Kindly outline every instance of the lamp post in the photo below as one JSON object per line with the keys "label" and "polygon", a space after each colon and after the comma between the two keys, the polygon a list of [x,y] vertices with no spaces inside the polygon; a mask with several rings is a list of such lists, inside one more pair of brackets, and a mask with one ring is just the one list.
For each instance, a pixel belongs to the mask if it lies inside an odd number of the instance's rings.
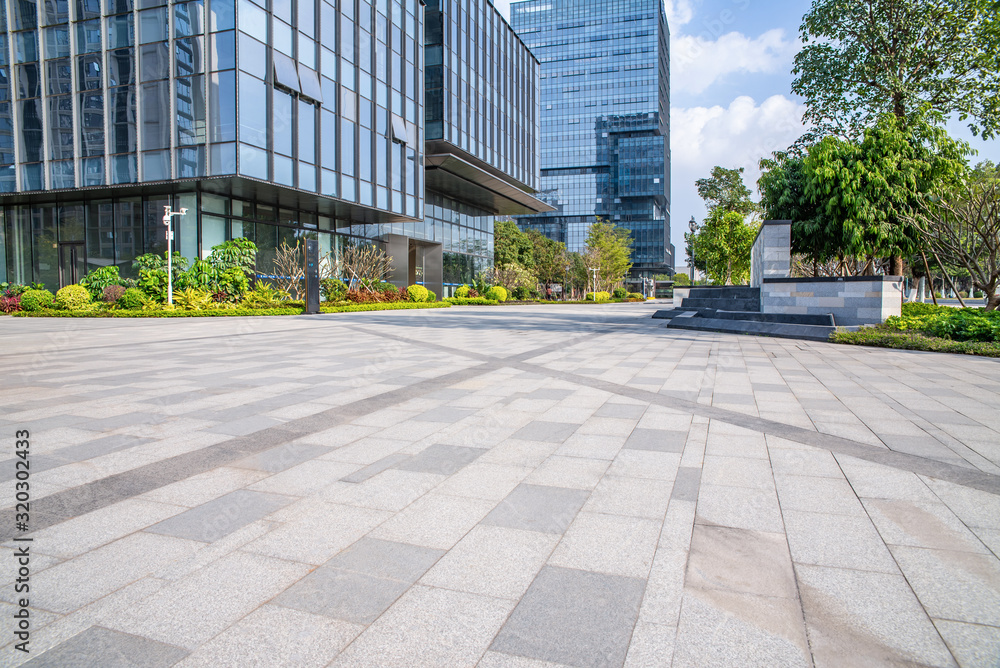
{"label": "lamp post", "polygon": [[590,268],[589,270],[593,276],[593,291],[595,295],[595,300],[596,302],[597,284],[597,278],[598,268]]}
{"label": "lamp post", "polygon": [[691,264],[690,271],[691,285],[694,286],[694,267],[695,263],[694,254],[694,237],[698,227],[693,215],[692,214],[689,224],[689,229],[691,233]]}
{"label": "lamp post", "polygon": [[187,212],[187,208],[182,208],[176,212],[172,211],[170,205],[164,206],[164,214],[162,220],[163,224],[167,226],[167,235],[168,249],[167,253],[168,263],[168,293],[167,291],[168,304],[172,305],[172,249],[173,243],[172,216],[184,216]]}

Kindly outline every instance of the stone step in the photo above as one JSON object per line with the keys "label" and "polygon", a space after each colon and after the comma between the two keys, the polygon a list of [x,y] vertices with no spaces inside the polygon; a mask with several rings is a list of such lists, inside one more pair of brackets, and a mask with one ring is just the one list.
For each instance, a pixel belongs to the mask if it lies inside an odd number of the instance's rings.
{"label": "stone step", "polygon": [[[719,332],[819,341],[827,341],[832,333],[839,328],[829,326],[732,320],[717,318],[710,318],[679,316],[670,320],[666,327],[673,329]],[[852,330],[858,327],[844,329]]]}

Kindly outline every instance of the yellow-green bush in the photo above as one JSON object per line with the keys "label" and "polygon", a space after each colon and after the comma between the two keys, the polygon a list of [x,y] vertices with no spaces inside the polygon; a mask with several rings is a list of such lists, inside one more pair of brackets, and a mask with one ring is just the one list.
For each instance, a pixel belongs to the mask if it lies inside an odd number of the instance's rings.
{"label": "yellow-green bush", "polygon": [[174,295],[174,303],[176,307],[185,310],[203,310],[217,307],[209,292],[205,290],[201,290],[189,288]]}
{"label": "yellow-green bush", "polygon": [[411,301],[419,303],[427,301],[429,292],[425,286],[415,284],[408,287],[407,292]]}
{"label": "yellow-green bush", "polygon": [[470,287],[464,284],[456,289],[454,296],[460,298],[468,298],[469,296]]}
{"label": "yellow-green bush", "polygon": [[91,296],[88,290],[80,285],[69,285],[60,289],[56,294],[54,304],[56,307],[68,310],[84,310],[88,308],[91,303]]}
{"label": "yellow-green bush", "polygon": [[508,296],[507,290],[501,286],[494,286],[489,289],[486,292],[483,296],[489,300],[495,300],[498,302],[503,302],[507,300]]}
{"label": "yellow-green bush", "polygon": [[611,297],[611,293],[604,291],[597,292],[590,292],[585,295],[585,301],[589,301],[601,303],[610,301]]}
{"label": "yellow-green bush", "polygon": [[35,311],[51,307],[54,300],[54,296],[51,292],[47,290],[29,289],[20,295],[20,306],[25,311]]}

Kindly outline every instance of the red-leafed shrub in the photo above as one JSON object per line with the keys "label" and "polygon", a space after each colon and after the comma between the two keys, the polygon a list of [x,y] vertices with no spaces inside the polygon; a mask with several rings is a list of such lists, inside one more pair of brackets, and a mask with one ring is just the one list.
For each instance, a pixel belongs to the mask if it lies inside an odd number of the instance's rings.
{"label": "red-leafed shrub", "polygon": [[112,303],[116,302],[125,293],[126,289],[124,286],[118,285],[111,285],[103,288],[102,297],[104,302]]}
{"label": "red-leafed shrub", "polygon": [[21,299],[19,295],[13,296],[0,296],[0,312],[9,314],[22,309],[20,303]]}
{"label": "red-leafed shrub", "polygon": [[469,288],[468,294],[468,298],[475,298],[480,296],[477,290],[473,288]]}
{"label": "red-leafed shrub", "polygon": [[345,300],[355,303],[363,304],[380,302],[383,298],[381,293],[370,292],[366,290],[351,290],[346,293]]}

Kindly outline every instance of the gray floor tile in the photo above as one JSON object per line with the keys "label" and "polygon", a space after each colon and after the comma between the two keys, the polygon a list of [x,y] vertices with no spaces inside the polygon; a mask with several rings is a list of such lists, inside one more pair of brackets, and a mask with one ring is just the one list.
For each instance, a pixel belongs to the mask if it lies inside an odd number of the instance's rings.
{"label": "gray floor tile", "polygon": [[645,583],[639,579],[547,566],[540,573],[512,613],[491,646],[492,650],[520,656],[578,666],[621,666],[625,659],[632,630],[636,621]]}
{"label": "gray floor tile", "polygon": [[404,470],[447,475],[453,474],[482,455],[486,451],[480,448],[436,444],[430,446],[421,452],[396,464],[395,468]]}
{"label": "gray floor tile", "polygon": [[417,421],[432,422],[454,423],[459,421],[476,413],[476,409],[471,409],[446,406],[442,406],[416,416],[412,419]]}
{"label": "gray floor tile", "polygon": [[578,429],[579,425],[569,423],[540,421],[533,421],[513,434],[510,438],[531,441],[538,441],[556,443],[561,443],[568,438]]}
{"label": "gray floor tile", "polygon": [[635,428],[623,447],[630,449],[648,450],[679,453],[683,451],[687,436],[687,432],[652,429]]}
{"label": "gray floor tile", "polygon": [[330,451],[331,448],[319,445],[300,443],[288,443],[246,458],[236,463],[232,466],[276,473],[286,470],[301,463],[318,457]]}
{"label": "gray floor tile", "polygon": [[366,537],[329,560],[325,566],[385,578],[389,578],[412,583],[422,576],[446,551]]}
{"label": "gray floor tile", "polygon": [[646,410],[646,406],[641,405],[629,404],[606,403],[594,413],[594,417],[604,417],[634,419],[640,419]]}
{"label": "gray floor tile", "polygon": [[589,491],[527,484],[521,483],[481,522],[484,524],[552,533],[561,533],[565,531],[589,496]]}
{"label": "gray floor tile", "polygon": [[363,482],[409,458],[407,454],[394,453],[383,458],[341,479],[343,482],[354,483],[359,483]]}
{"label": "gray floor tile", "polygon": [[378,577],[324,566],[316,570],[272,600],[278,605],[360,624],[370,624],[390,606],[409,588],[410,584],[399,580]]}
{"label": "gray floor tile", "polygon": [[173,665],[188,654],[188,650],[142,637],[93,626],[21,665],[28,668],[90,668],[97,665],[103,668],[165,668]]}
{"label": "gray floor tile", "polygon": [[150,532],[208,542],[213,542],[252,522],[262,518],[294,501],[292,497],[246,490],[237,490],[149,527]]}

